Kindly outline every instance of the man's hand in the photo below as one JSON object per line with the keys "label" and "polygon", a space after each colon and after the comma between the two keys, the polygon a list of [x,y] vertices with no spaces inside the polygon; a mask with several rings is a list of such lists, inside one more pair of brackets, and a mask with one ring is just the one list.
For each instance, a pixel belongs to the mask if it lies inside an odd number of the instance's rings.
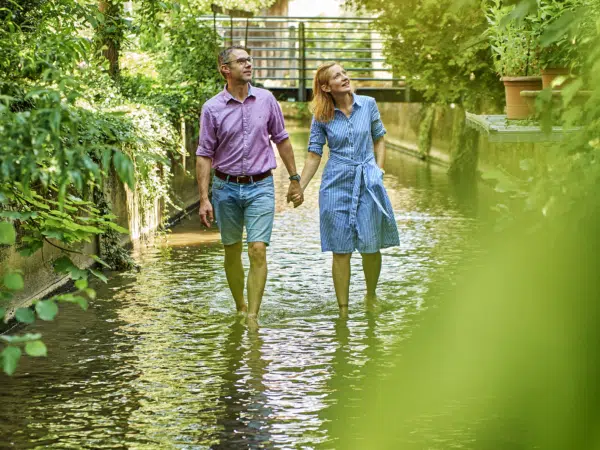
{"label": "man's hand", "polygon": [[287,195],[287,202],[293,202],[294,208],[298,207],[303,203],[304,199],[303,192],[299,182],[294,180],[290,182],[290,184]]}
{"label": "man's hand", "polygon": [[200,218],[202,223],[208,228],[210,228],[214,219],[213,212],[213,208],[209,200],[207,199],[205,200],[201,200],[199,211]]}

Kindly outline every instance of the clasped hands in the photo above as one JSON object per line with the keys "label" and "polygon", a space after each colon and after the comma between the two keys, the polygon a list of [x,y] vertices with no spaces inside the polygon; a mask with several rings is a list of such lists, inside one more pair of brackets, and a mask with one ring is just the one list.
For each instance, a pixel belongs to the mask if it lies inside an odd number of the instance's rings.
{"label": "clasped hands", "polygon": [[294,208],[299,206],[303,203],[304,199],[303,190],[299,182],[297,181],[291,181],[286,198],[288,203],[292,201]]}

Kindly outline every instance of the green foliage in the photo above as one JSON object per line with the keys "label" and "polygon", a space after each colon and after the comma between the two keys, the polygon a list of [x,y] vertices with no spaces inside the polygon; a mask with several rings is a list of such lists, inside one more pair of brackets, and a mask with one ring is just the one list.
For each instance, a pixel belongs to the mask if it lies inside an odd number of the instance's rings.
{"label": "green foliage", "polygon": [[43,356],[47,356],[47,349],[44,343],[40,339],[35,341],[27,342],[25,346],[25,351],[29,356],[38,357]]}
{"label": "green foliage", "polygon": [[[534,229],[568,217],[574,224],[586,220],[600,200],[597,194],[597,186],[600,181],[600,170],[598,164],[600,153],[600,28],[592,28],[589,23],[600,23],[600,2],[594,0],[586,3],[586,9],[579,9],[577,13],[561,16],[562,20],[555,22],[555,26],[545,28],[538,38],[539,48],[547,48],[562,40],[576,29],[582,31],[578,39],[583,43],[579,49],[581,64],[579,76],[575,78],[555,100],[550,90],[542,91],[537,102],[543,130],[550,131],[557,115],[561,125],[572,130],[565,142],[546,151],[546,165],[542,167],[533,167],[525,162],[521,165],[525,175],[518,179],[499,172],[489,173],[487,177],[498,181],[499,188],[515,201],[508,201],[501,207],[504,223],[515,223],[515,217],[525,216]],[[537,11],[523,13],[522,21],[529,15],[539,15]]]}
{"label": "green foliage", "polygon": [[3,280],[3,284],[6,289],[13,291],[15,291],[23,289],[23,279],[20,273],[16,272],[9,272],[4,275]]}
{"label": "green foliage", "polygon": [[539,5],[536,18],[539,31],[539,59],[541,68],[552,67],[567,67],[574,71],[578,71],[583,63],[582,56],[587,54],[587,46],[586,37],[592,34],[593,22],[584,14],[591,2],[587,0],[570,0],[566,1],[550,0],[543,0]]}
{"label": "green foliage", "polygon": [[539,30],[537,26],[538,18],[527,14],[522,20],[510,20],[514,13],[519,11],[519,6],[514,4],[508,5],[502,0],[492,0],[490,5],[487,9],[486,14],[489,26],[486,31],[486,35],[490,39],[492,52],[494,56],[494,66],[497,73],[501,76],[530,76],[539,74],[539,61],[537,55],[537,39],[539,35]]}
{"label": "green foliage", "polygon": [[[128,232],[113,221],[117,218],[98,204],[105,181],[112,171],[134,192],[142,210],[158,201],[169,204],[170,152],[179,150],[177,132],[165,114],[149,106],[128,101],[98,63],[103,60],[93,41],[87,37],[92,29],[112,33],[111,26],[98,11],[98,4],[69,0],[49,0],[38,3],[33,1],[22,4],[11,3],[0,13],[0,139],[3,143],[0,154],[0,244],[15,246],[22,256],[32,256],[46,244],[58,248],[65,255],[54,261],[53,269],[75,281],[75,292],[33,302],[34,309],[21,308],[7,314],[6,305],[26,284],[18,271],[4,270],[0,292],[2,319],[8,314],[17,321],[29,324],[38,319],[53,320],[57,315],[59,302],[75,303],[86,310],[89,299],[95,298],[95,291],[88,287],[88,277],[95,277],[105,282],[107,277],[96,269],[81,269],[66,255],[79,254],[105,266],[109,265],[95,255],[83,255],[80,251],[81,245],[102,235],[118,241],[118,234]],[[23,352],[31,356],[44,356],[47,350],[39,337],[2,335],[0,343],[4,372],[12,375]]]}
{"label": "green foliage", "polygon": [[489,50],[489,43],[480,37],[486,28],[486,20],[479,2],[469,2],[456,6],[452,0],[394,0],[390,1],[376,0],[352,0],[352,5],[369,11],[378,15],[377,26],[386,39],[385,48],[386,58],[398,75],[403,75],[410,86],[423,93],[428,101],[442,104],[463,103],[470,110],[479,111],[483,102],[494,103],[502,97],[501,85],[491,70],[492,62]]}
{"label": "green foliage", "polygon": [[151,49],[154,59],[149,68],[140,68],[137,61],[144,56],[133,52],[129,56],[132,60],[122,74],[122,93],[133,100],[153,105],[169,117],[171,123],[178,124],[182,117],[189,121],[196,122],[204,102],[221,90],[224,82],[217,69],[217,57],[221,44],[220,37],[214,33],[212,28],[198,21],[195,12],[185,9],[173,13],[169,20],[164,23],[162,30],[163,35],[160,40],[154,42]]}
{"label": "green foliage", "polygon": [[22,323],[30,324],[34,322],[35,320],[35,314],[31,309],[27,308],[20,308],[16,310],[15,315],[16,320]]}
{"label": "green foliage", "polygon": [[7,345],[0,354],[0,360],[1,360],[4,372],[8,375],[12,375],[15,371],[22,353],[21,349],[19,347],[11,345]]}
{"label": "green foliage", "polygon": [[[19,322],[26,324],[31,324],[37,319],[48,321],[54,320],[59,311],[57,302],[65,302],[78,304],[83,310],[87,309],[88,303],[87,298],[94,298],[95,292],[87,287],[87,280],[85,284],[80,283],[77,292],[55,296],[46,300],[37,300],[34,304],[34,309],[26,308],[20,308],[15,311],[15,319]],[[0,335],[0,342],[5,344],[4,348],[0,354],[0,362],[6,375],[12,375],[15,371],[22,354],[21,346],[23,346],[26,354],[34,357],[47,356],[47,349],[41,338],[41,334],[31,334],[27,333],[22,335]],[[1,311],[0,319],[4,314],[4,311]]]}
{"label": "green foliage", "polygon": [[508,4],[500,0],[492,0],[486,10],[489,26],[486,33],[491,42],[495,69],[502,76],[519,76],[536,75],[542,67],[563,67],[578,68],[581,64],[581,57],[586,46],[585,36],[591,34],[591,21],[584,16],[592,0],[545,0],[525,1],[515,4]]}
{"label": "green foliage", "polygon": [[0,222],[0,244],[11,245],[15,243],[16,238],[16,234],[13,225],[9,223],[5,222]]}

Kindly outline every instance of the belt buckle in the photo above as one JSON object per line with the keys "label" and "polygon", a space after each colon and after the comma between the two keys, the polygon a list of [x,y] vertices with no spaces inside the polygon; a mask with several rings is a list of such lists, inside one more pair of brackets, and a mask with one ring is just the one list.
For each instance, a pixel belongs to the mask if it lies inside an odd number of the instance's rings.
{"label": "belt buckle", "polygon": [[248,177],[243,175],[241,176],[236,176],[236,181],[237,183],[241,183],[243,182],[239,180],[243,180],[248,178]]}

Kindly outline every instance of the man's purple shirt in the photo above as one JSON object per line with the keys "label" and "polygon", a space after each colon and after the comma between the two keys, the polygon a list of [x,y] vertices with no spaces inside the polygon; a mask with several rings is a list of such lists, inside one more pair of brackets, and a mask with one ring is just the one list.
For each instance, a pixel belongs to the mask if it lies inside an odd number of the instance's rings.
{"label": "man's purple shirt", "polygon": [[226,89],[209,100],[203,106],[200,121],[200,136],[196,155],[212,158],[212,167],[230,175],[255,175],[276,168],[275,155],[270,140],[277,144],[290,137],[285,129],[283,114],[280,107],[273,95],[269,91],[249,85],[248,97],[242,102],[234,98]]}

